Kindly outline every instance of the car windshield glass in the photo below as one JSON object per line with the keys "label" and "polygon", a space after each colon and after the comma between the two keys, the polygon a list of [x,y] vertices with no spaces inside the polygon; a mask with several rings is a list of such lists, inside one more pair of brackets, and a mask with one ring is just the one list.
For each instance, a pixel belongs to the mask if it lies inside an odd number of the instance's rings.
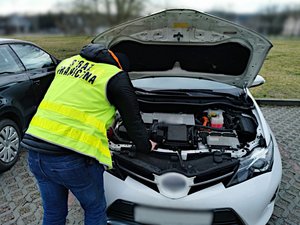
{"label": "car windshield glass", "polygon": [[11,45],[11,46],[16,53],[20,58],[22,62],[25,66],[27,70],[43,68],[53,66],[54,64],[49,54],[48,54],[42,50],[32,45],[28,44],[13,44],[15,45]]}
{"label": "car windshield glass", "polygon": [[146,90],[198,90],[202,89],[207,90],[226,90],[237,89],[236,87],[222,83],[209,80],[201,79],[197,78],[175,77],[152,77],[150,78],[144,78],[140,79],[132,80],[134,87]]}
{"label": "car windshield glass", "polygon": [[12,54],[14,54],[10,48],[8,46],[4,45],[2,46],[0,46],[0,74],[5,74],[16,73],[22,71],[22,69],[18,64],[14,58]]}

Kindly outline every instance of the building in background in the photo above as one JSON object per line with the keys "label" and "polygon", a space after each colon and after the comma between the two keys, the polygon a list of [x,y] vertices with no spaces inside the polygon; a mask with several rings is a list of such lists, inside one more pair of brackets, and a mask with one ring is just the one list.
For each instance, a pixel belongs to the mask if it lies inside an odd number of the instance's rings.
{"label": "building in background", "polygon": [[25,17],[21,15],[15,14],[14,14],[7,17],[2,17],[0,20],[0,34],[12,34],[29,33],[32,26],[32,24],[30,20],[29,20]]}
{"label": "building in background", "polygon": [[298,16],[290,15],[285,21],[283,25],[283,29],[282,34],[284,36],[296,36],[300,37],[300,15]]}

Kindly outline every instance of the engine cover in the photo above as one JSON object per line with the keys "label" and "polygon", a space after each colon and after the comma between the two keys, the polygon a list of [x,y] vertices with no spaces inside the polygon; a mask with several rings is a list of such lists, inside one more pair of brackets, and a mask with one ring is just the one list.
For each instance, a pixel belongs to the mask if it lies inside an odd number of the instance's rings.
{"label": "engine cover", "polygon": [[189,130],[187,126],[186,125],[170,124],[169,124],[154,122],[153,126],[151,128],[151,139],[156,142],[157,142],[159,147],[171,149],[175,150],[182,149],[194,149],[198,146],[194,144],[194,138],[193,129]]}
{"label": "engine cover", "polygon": [[195,119],[193,114],[181,114],[163,113],[159,113],[156,112],[152,113],[141,113],[142,118],[145,124],[153,124],[155,120],[156,121],[160,123],[172,124],[191,125],[195,125]]}
{"label": "engine cover", "polygon": [[237,149],[241,146],[240,145],[239,141],[237,137],[223,136],[212,135],[208,135],[207,138],[207,145],[211,148],[224,148],[229,149],[227,148],[233,149]]}

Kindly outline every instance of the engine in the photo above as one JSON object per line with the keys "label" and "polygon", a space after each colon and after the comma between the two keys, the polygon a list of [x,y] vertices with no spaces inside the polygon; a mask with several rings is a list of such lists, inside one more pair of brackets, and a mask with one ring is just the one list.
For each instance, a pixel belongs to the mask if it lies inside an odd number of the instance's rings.
{"label": "engine", "polygon": [[[256,137],[258,124],[254,116],[241,112],[237,112],[232,110],[208,109],[197,113],[185,114],[187,113],[164,113],[160,112],[146,113],[142,112],[141,115],[149,133],[150,138],[154,141],[158,143],[158,149],[162,150],[181,151],[193,150],[200,152],[211,152],[218,151],[223,153],[227,153],[236,158],[243,156],[247,153],[245,149],[249,146],[249,142],[254,141]],[[130,139],[124,126],[121,118],[118,116],[112,128],[113,130],[113,134],[111,138],[112,142],[120,144],[125,143],[130,143]]]}

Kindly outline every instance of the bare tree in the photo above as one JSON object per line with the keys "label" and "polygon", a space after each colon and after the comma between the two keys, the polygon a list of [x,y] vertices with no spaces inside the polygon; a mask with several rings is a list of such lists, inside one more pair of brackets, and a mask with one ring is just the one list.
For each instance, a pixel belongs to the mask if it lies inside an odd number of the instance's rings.
{"label": "bare tree", "polygon": [[105,14],[110,25],[115,25],[125,21],[133,18],[138,17],[143,9],[144,1],[142,0],[73,0],[73,12],[77,13],[86,14],[92,15]]}
{"label": "bare tree", "polygon": [[282,32],[283,26],[283,24],[286,18],[286,14],[284,10],[277,5],[270,5],[262,9],[258,16],[259,21],[258,26],[259,24],[259,28],[258,31],[265,34],[272,35],[278,35]]}
{"label": "bare tree", "polygon": [[[123,22],[132,18],[135,17],[139,16],[143,8],[143,5],[144,1],[140,0],[105,0],[106,7],[109,18],[111,24],[119,24],[117,23]],[[113,7],[115,7],[116,14],[114,16],[111,9]]]}

